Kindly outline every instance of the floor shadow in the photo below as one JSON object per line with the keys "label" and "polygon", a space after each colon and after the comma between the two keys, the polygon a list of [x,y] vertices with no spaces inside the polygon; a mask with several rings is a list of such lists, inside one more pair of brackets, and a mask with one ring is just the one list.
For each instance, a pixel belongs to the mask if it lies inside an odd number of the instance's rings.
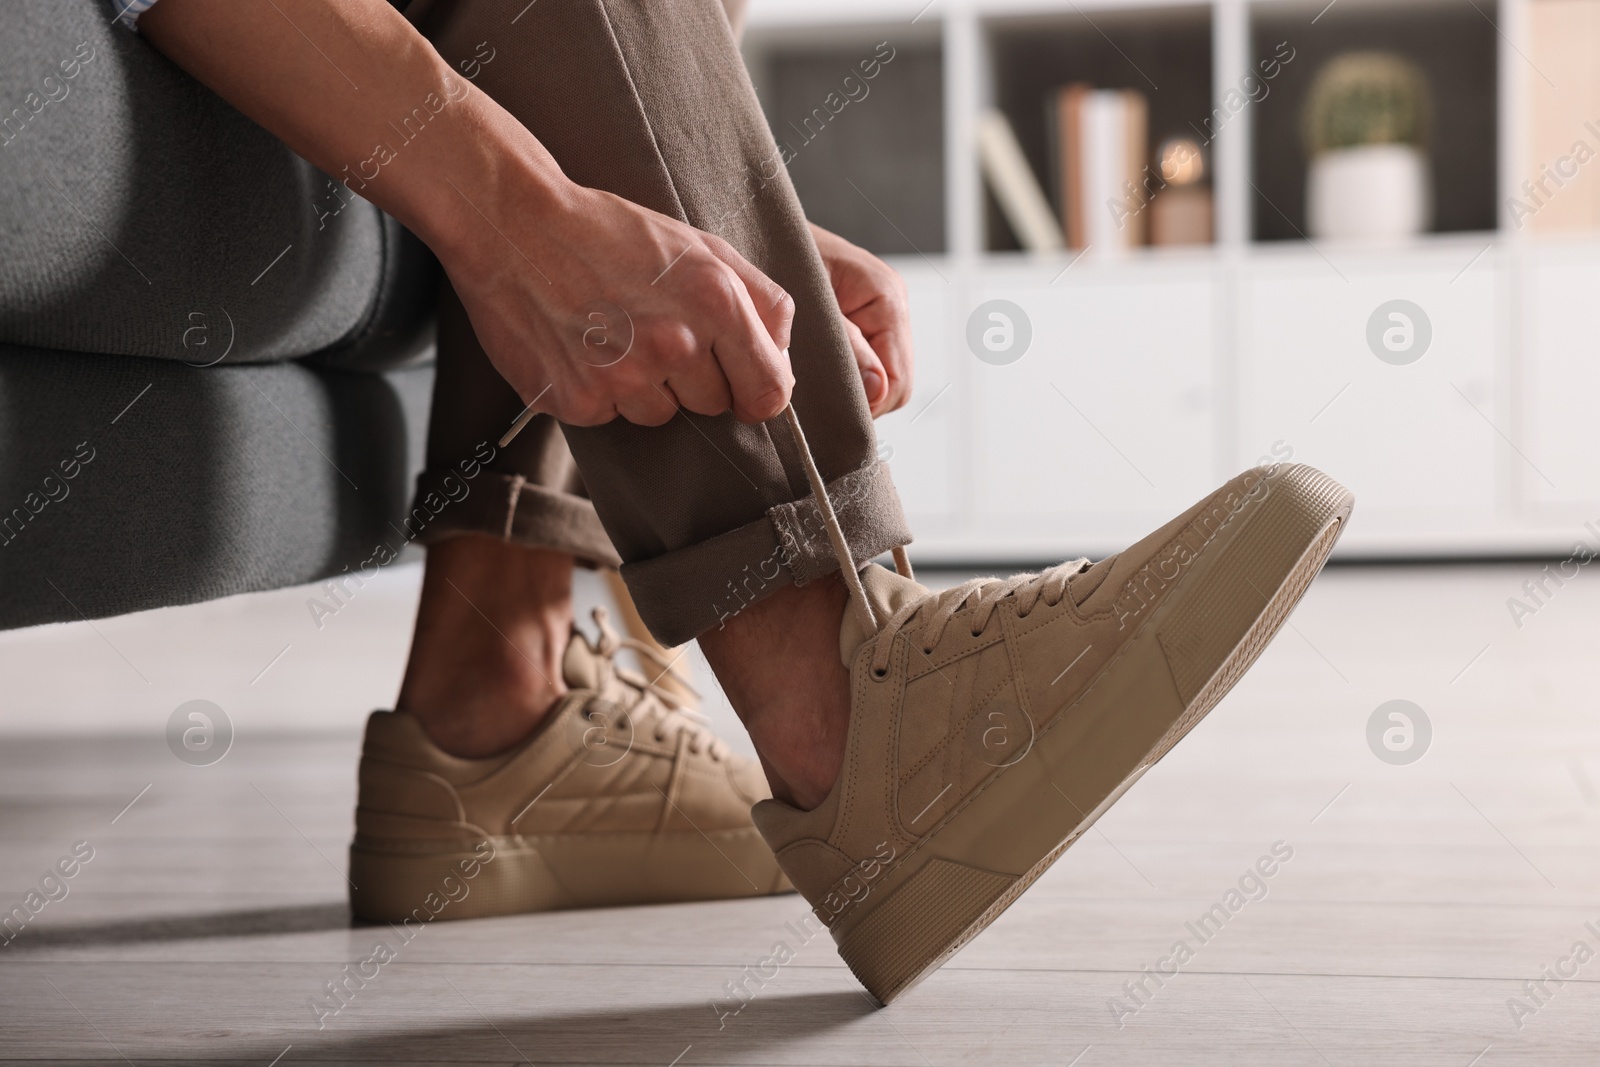
{"label": "floor shadow", "polygon": [[327,903],[229,911],[204,914],[181,914],[73,924],[58,924],[27,928],[5,947],[13,953],[76,947],[91,947],[259,936],[274,936],[350,928],[351,918],[347,903]]}
{"label": "floor shadow", "polygon": [[[481,1014],[482,1024],[400,1030],[382,1034],[339,1034],[339,1028],[357,1020],[330,1019],[321,1033],[312,1027],[296,1038],[279,1067],[297,1060],[404,1063],[483,1062],[487,1060],[540,1063],[669,1064],[681,1056],[685,1063],[747,1063],[762,1057],[763,1050],[785,1047],[857,1021],[877,1010],[858,990],[844,989],[787,995],[757,995],[739,1014],[720,1017],[709,1000],[637,1009],[619,1004],[584,1011],[492,1016]],[[230,1056],[259,1055],[263,1064],[285,1049],[281,1046],[230,1050]],[[456,991],[446,988],[443,994],[459,1001],[450,1011],[477,1010]],[[359,1001],[346,1010],[358,1011]],[[596,989],[597,998],[609,993]]]}

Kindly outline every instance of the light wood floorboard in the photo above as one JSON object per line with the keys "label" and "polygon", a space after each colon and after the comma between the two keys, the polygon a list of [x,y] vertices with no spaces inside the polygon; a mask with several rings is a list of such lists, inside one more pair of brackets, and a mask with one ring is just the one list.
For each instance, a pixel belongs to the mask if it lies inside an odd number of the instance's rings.
{"label": "light wood floorboard", "polygon": [[[333,732],[283,732],[265,712],[247,716],[226,760],[202,769],[178,763],[145,712],[122,733],[99,728],[64,737],[32,728],[0,739],[0,908],[8,908],[78,839],[96,848],[68,894],[0,951],[0,1062],[99,1063],[420,1063],[906,1065],[1427,1065],[1475,1067],[1600,1064],[1600,955],[1518,1024],[1507,1003],[1581,939],[1600,954],[1600,583],[1583,577],[1517,630],[1503,604],[1538,567],[1527,566],[1339,569],[1326,574],[1259,665],[1220,707],[983,936],[890,1010],[873,1011],[824,936],[802,943],[790,925],[805,912],[799,897],[514,917],[429,926],[320,1030],[307,1001],[391,929],[349,924],[343,871],[354,802],[355,711]],[[1401,696],[1425,707],[1435,727],[1431,751],[1410,767],[1384,765],[1366,748],[1365,722],[1378,703]],[[1190,929],[1276,841],[1295,849],[1261,895],[1203,941]],[[1119,1018],[1110,1004],[1183,938],[1195,958]],[[783,940],[797,952],[737,1015],[724,990]],[[46,716],[50,685],[25,671],[7,680]],[[160,644],[129,625],[118,634],[147,655]],[[0,638],[8,672],[30,638]],[[340,691],[375,691],[378,681],[343,679]],[[710,711],[727,729],[728,709],[713,691]],[[181,673],[180,650],[154,672]]]}

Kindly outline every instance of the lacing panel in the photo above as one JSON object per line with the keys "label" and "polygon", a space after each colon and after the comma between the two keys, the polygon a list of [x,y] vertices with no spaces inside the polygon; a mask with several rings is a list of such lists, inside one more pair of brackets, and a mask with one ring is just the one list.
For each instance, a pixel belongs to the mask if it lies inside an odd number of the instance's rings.
{"label": "lacing panel", "polygon": [[[713,760],[720,761],[730,753],[727,745],[711,731],[708,717],[686,705],[678,694],[659,684],[676,662],[665,657],[653,646],[629,637],[620,637],[609,625],[606,609],[597,607],[592,614],[601,636],[597,652],[604,666],[629,691],[638,695],[623,709],[636,734],[650,732],[658,743],[667,743],[687,734],[688,749],[692,754],[708,753]],[[635,652],[643,663],[653,664],[657,671],[649,678],[616,662],[615,653],[624,648]]]}
{"label": "lacing panel", "polygon": [[1024,573],[1005,579],[988,577],[972,579],[928,599],[916,600],[902,607],[886,620],[875,638],[872,660],[872,675],[881,678],[887,674],[895,636],[919,620],[922,628],[915,638],[925,654],[931,654],[956,616],[970,611],[969,631],[974,638],[986,630],[999,604],[1009,599],[1016,603],[1017,617],[1025,618],[1041,600],[1048,606],[1056,606],[1066,594],[1070,578],[1084,570],[1090,563],[1085,557],[1063,563],[1038,573]]}

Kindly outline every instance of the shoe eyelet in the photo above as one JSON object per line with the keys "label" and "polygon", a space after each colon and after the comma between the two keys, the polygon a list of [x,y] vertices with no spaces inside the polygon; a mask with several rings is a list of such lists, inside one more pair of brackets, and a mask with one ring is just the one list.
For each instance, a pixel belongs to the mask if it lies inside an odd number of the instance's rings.
{"label": "shoe eyelet", "polygon": [[869,672],[874,681],[882,681],[886,679],[889,673],[887,669],[881,670],[874,668]]}

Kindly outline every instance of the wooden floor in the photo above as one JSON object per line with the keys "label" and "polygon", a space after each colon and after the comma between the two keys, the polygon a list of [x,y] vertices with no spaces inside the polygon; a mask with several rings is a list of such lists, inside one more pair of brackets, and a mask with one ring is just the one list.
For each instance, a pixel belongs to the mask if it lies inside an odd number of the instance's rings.
{"label": "wooden floor", "polygon": [[[157,727],[136,734],[18,735],[0,741],[0,909],[10,909],[77,840],[95,850],[68,888],[0,951],[0,1061],[270,1063],[275,1062],[930,1065],[985,1064],[1555,1065],[1600,1063],[1600,951],[1600,579],[1584,573],[1517,629],[1505,606],[1536,565],[1469,568],[1331,570],[1252,674],[988,932],[890,1010],[872,1009],[824,936],[804,944],[789,925],[805,912],[799,897],[440,923],[415,936],[320,1031],[309,1001],[393,930],[349,924],[343,854],[351,833],[357,708],[335,734],[242,728],[229,755],[212,767],[187,767],[169,753]],[[1434,725],[1430,751],[1408,767],[1384,764],[1367,748],[1366,720],[1382,701],[1414,700]],[[25,635],[0,644],[6,723],[49,718],[51,688]],[[1207,941],[1191,929],[1273,845],[1293,856]],[[736,1015],[724,988],[769,957],[780,940],[795,953]],[[1193,957],[1135,999],[1124,989],[1183,940]],[[113,651],[88,631],[61,632],[91,672]],[[1588,947],[1576,979],[1527,988],[1582,943]],[[131,625],[105,633],[137,662],[144,647]]]}

